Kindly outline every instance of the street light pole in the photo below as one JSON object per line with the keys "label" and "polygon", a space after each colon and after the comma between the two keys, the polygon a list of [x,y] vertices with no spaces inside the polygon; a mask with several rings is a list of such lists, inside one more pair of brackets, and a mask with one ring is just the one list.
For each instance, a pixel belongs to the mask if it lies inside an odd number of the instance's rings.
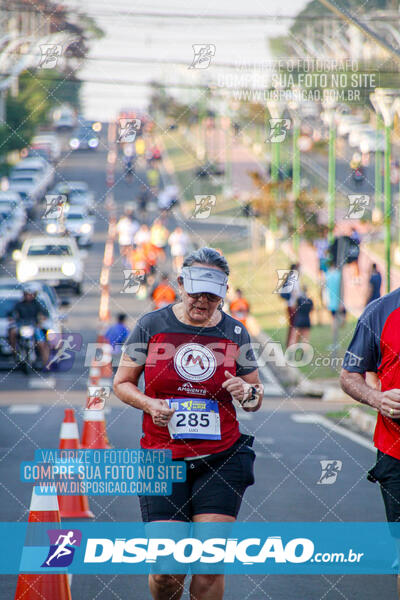
{"label": "street light pole", "polygon": [[299,141],[300,133],[300,119],[299,112],[301,105],[301,88],[294,86],[292,89],[291,97],[288,101],[288,106],[290,114],[292,118],[293,125],[292,154],[292,186],[293,208],[293,225],[294,229],[293,238],[293,245],[296,258],[298,260],[299,252],[299,216],[298,203],[300,192],[300,173],[301,169]]}
{"label": "street light pole", "polygon": [[375,92],[370,95],[371,102],[376,112],[382,115],[383,119],[385,135],[384,174],[384,248],[386,267],[386,292],[389,293],[391,288],[391,211],[391,186],[390,173],[391,151],[391,129],[393,124],[394,116],[399,103],[398,98],[400,94],[398,90],[382,88],[376,88]]}
{"label": "street light pole", "polygon": [[386,290],[389,294],[391,287],[391,283],[390,279],[391,275],[391,201],[391,185],[390,174],[391,152],[391,125],[385,123],[384,130],[385,128],[385,143],[384,166],[384,218],[385,240],[385,256],[387,268]]}
{"label": "street light pole", "polygon": [[[273,141],[273,135],[270,133],[271,153],[271,181],[278,186],[279,180],[280,154],[280,141]],[[267,108],[273,120],[277,120],[281,119],[284,111],[285,105],[285,101],[275,98],[269,98],[266,103]],[[277,231],[276,211],[270,215],[270,227],[272,231]],[[275,199],[275,207],[278,205],[279,193],[277,189],[274,193]]]}
{"label": "street light pole", "polygon": [[376,125],[377,143],[375,155],[375,207],[379,212],[381,216],[383,214],[382,207],[382,154],[380,150],[378,150],[379,138],[379,134],[382,130],[382,118],[378,112],[376,115]]}
{"label": "street light pole", "polygon": [[328,237],[329,243],[332,243],[334,239],[334,233],[336,210],[336,196],[335,192],[336,182],[336,155],[335,150],[336,136],[335,113],[336,101],[334,97],[333,90],[324,90],[325,92],[323,102],[324,109],[326,114],[329,128],[329,147],[328,170]]}

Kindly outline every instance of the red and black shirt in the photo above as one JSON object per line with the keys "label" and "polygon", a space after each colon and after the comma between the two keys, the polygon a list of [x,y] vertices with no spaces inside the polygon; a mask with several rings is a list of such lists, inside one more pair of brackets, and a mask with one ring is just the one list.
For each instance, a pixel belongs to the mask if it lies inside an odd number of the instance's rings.
{"label": "red and black shirt", "polygon": [[[381,392],[396,388],[400,390],[400,288],[372,302],[368,305],[359,319],[353,338],[344,357],[343,368],[348,371],[363,374],[368,371],[376,372],[381,383]],[[374,437],[375,446],[382,452],[400,460],[400,421],[385,417],[378,413]]]}
{"label": "red and black shirt", "polygon": [[137,364],[144,364],[145,395],[161,399],[182,398],[206,398],[218,401],[220,418],[221,440],[195,439],[172,439],[167,428],[155,425],[150,415],[143,412],[143,436],[141,440],[141,447],[147,449],[171,449],[173,458],[180,458],[210,454],[226,450],[236,442],[240,435],[236,412],[230,393],[221,387],[226,378],[224,372],[228,371],[234,375],[241,376],[253,372],[257,366],[249,335],[243,324],[223,312],[220,322],[212,327],[198,327],[185,324],[179,321],[170,306],[148,313],[139,319],[124,348],[124,352]]}

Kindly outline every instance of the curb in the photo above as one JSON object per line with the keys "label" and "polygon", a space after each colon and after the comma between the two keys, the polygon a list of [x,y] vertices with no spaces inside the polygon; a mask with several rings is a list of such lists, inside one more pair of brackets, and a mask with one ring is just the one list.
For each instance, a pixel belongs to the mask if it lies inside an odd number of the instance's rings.
{"label": "curb", "polygon": [[360,430],[365,433],[372,436],[374,432],[376,423],[376,417],[366,412],[361,408],[357,407],[352,407],[349,412],[350,416],[350,422]]}

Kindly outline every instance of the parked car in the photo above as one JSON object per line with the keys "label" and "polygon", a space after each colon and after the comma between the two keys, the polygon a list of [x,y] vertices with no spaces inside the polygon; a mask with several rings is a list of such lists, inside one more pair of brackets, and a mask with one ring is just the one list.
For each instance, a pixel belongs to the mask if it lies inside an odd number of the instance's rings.
{"label": "parked car", "polygon": [[64,220],[66,232],[70,235],[75,238],[80,246],[86,246],[91,245],[94,229],[95,218],[87,213],[86,209],[80,205],[70,205],[66,212]]}
{"label": "parked car", "polygon": [[95,150],[98,146],[99,142],[99,138],[93,130],[91,126],[84,126],[78,128],[73,132],[69,141],[69,145],[72,150]]}
{"label": "parked car", "polygon": [[73,129],[76,125],[76,116],[73,109],[69,105],[65,104],[53,111],[53,123],[54,127],[57,131],[68,130]]}
{"label": "parked car", "polygon": [[11,177],[36,176],[39,178],[43,186],[44,193],[54,184],[55,172],[54,167],[51,166],[48,161],[41,158],[27,158],[20,161],[12,170]]}
{"label": "parked car", "polygon": [[89,188],[88,184],[83,181],[67,181],[63,182],[59,182],[53,189],[52,193],[57,194],[66,194],[68,204],[73,205],[80,205],[86,208],[86,209],[89,214],[94,212],[95,206],[95,201],[93,192]]}
{"label": "parked car", "polygon": [[43,133],[40,133],[33,138],[31,145],[31,149],[43,150],[47,152],[52,162],[56,162],[60,159],[61,155],[61,144],[59,139],[54,132],[47,132]]}
{"label": "parked car", "polygon": [[5,209],[9,207],[13,212],[17,221],[21,228],[21,232],[26,226],[27,218],[27,214],[20,195],[19,193],[10,190],[6,191],[0,191],[0,210]]}
{"label": "parked car", "polygon": [[6,240],[8,246],[11,244],[15,244],[19,239],[22,228],[20,221],[17,218],[12,209],[9,205],[7,205],[0,209],[0,236]]}
{"label": "parked car", "polygon": [[[35,283],[39,289],[40,293],[47,296],[50,303],[54,308],[54,310],[58,310],[61,305],[61,301],[53,287],[44,282],[40,282],[35,280]],[[13,277],[0,277],[0,293],[5,290],[13,290],[15,289],[22,290],[24,284],[18,281]]]}
{"label": "parked car", "polygon": [[43,187],[36,176],[27,176],[21,177],[15,176],[17,177],[10,177],[9,182],[9,190],[19,193],[22,199],[23,204],[29,216],[32,213],[35,206],[39,203],[43,196]]}
{"label": "parked car", "polygon": [[44,282],[56,288],[66,288],[73,289],[78,295],[82,293],[83,269],[84,269],[83,260],[84,255],[73,238],[64,236],[55,237],[41,236],[37,236],[26,239],[21,249],[13,252],[13,258],[17,263],[16,273],[18,281],[23,282],[35,280]]}

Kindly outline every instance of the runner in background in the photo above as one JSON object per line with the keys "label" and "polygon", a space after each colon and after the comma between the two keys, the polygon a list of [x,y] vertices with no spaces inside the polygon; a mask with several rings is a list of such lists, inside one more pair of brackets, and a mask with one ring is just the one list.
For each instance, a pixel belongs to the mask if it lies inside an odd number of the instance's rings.
{"label": "runner in background", "polygon": [[132,208],[128,207],[125,207],[124,215],[120,217],[117,223],[116,228],[118,236],[118,241],[120,250],[120,254],[123,259],[124,265],[128,267],[128,255],[131,249],[135,235],[139,229],[140,225],[136,219],[134,219],[134,214]]}
{"label": "runner in background", "polygon": [[129,334],[129,330],[125,324],[127,317],[126,313],[121,313],[117,315],[116,322],[107,329],[105,336],[108,341],[112,347],[112,353],[116,355],[120,353],[121,344],[125,342]]}
{"label": "runner in background", "polygon": [[164,273],[161,275],[161,279],[158,284],[155,284],[151,293],[151,297],[153,301],[155,310],[162,308],[176,301],[177,296],[175,290],[170,283],[169,279],[168,274]]}
{"label": "runner in background", "polygon": [[168,243],[170,248],[172,259],[174,271],[177,273],[179,273],[182,267],[184,256],[188,253],[190,246],[190,240],[189,236],[185,233],[181,227],[177,227],[171,234],[168,239]]}
{"label": "runner in background", "polygon": [[232,317],[238,320],[246,327],[247,320],[250,310],[250,305],[248,301],[244,297],[241,289],[237,288],[235,291],[236,297],[230,302],[229,309]]}
{"label": "runner in background", "polygon": [[147,224],[142,224],[139,228],[133,239],[135,245],[140,246],[145,243],[150,241],[151,236],[150,231],[150,230]]}
{"label": "runner in background", "polygon": [[153,223],[150,230],[150,240],[153,245],[165,251],[168,241],[169,231],[166,226],[162,222],[160,218],[156,218]]}

